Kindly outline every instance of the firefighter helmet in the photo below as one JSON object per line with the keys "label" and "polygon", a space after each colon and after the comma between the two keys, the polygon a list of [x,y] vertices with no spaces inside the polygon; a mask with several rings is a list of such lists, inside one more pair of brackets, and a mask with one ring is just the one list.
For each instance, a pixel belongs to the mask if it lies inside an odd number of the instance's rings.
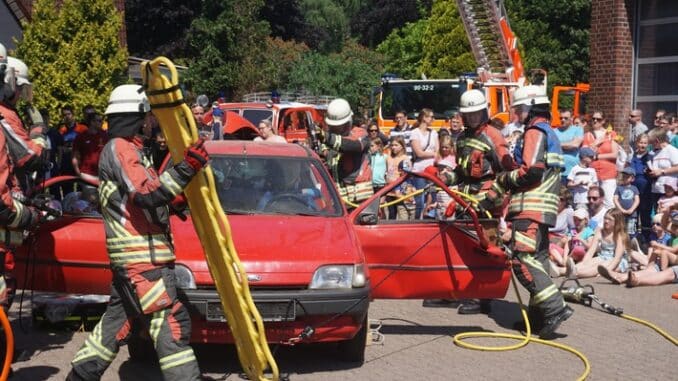
{"label": "firefighter helmet", "polygon": [[328,106],[327,111],[325,118],[325,121],[328,126],[341,126],[347,123],[352,121],[353,113],[349,104],[346,100],[341,98],[338,98],[331,101]]}
{"label": "firefighter helmet", "polygon": [[480,90],[476,89],[471,89],[473,90],[468,90],[463,93],[460,100],[460,113],[467,113],[479,111],[487,108],[487,103],[486,99],[484,95]]}
{"label": "firefighter helmet", "polygon": [[116,87],[112,92],[109,98],[108,106],[105,112],[106,115],[122,113],[145,113],[150,111],[150,105],[147,98],[140,85],[128,84]]}
{"label": "firefighter helmet", "polygon": [[529,85],[517,88],[513,95],[513,100],[512,107],[523,105],[531,106],[536,105],[548,105],[551,103],[546,95],[544,86]]}
{"label": "firefighter helmet", "polygon": [[7,63],[7,51],[4,45],[0,43],[0,68],[1,70],[1,66]]}
{"label": "firefighter helmet", "polygon": [[14,57],[9,57],[8,55],[7,60],[7,69],[13,69],[14,75],[16,78],[16,82],[18,86],[27,85],[31,84],[28,78],[28,68],[26,64],[21,60]]}

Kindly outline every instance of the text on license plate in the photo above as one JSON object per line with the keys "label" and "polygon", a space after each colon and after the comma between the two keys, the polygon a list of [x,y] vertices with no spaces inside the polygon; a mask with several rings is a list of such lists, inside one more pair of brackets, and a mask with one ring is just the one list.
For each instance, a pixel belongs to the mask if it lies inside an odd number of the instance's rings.
{"label": "text on license plate", "polygon": [[[294,321],[296,318],[296,307],[295,303],[285,302],[269,302],[267,303],[254,303],[261,317],[264,322]],[[222,309],[220,302],[208,302],[206,316],[207,321],[226,322],[226,317]]]}

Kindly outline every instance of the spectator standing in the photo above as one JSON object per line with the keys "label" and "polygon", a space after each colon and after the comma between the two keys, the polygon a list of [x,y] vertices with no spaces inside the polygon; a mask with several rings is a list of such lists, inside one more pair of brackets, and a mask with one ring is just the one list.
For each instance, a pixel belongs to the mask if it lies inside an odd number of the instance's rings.
{"label": "spectator standing", "polygon": [[572,168],[567,178],[568,181],[567,186],[573,195],[573,200],[575,209],[588,207],[587,195],[589,188],[594,185],[597,185],[598,181],[596,172],[590,165],[595,154],[591,148],[587,147],[582,147],[579,152],[579,163]]}
{"label": "spectator standing", "polygon": [[196,103],[194,103],[191,107],[191,111],[194,117],[198,131],[201,131],[209,129],[208,128],[204,122],[204,118],[205,112],[204,108],[200,105]]}
{"label": "spectator standing", "polygon": [[271,122],[268,118],[263,120],[258,123],[258,128],[260,136],[254,138],[254,141],[263,141],[275,143],[287,143],[286,139],[274,133]]}
{"label": "spectator standing", "polygon": [[514,133],[514,132],[518,131],[522,134],[524,127],[520,121],[519,117],[513,109],[509,110],[509,115],[510,121],[504,127],[501,132],[505,139],[509,139]]}
{"label": "spectator standing", "polygon": [[640,192],[632,183],[635,178],[635,170],[631,167],[627,167],[622,170],[621,181],[615,192],[614,199],[615,208],[619,209],[624,214],[626,221],[626,229],[627,233],[630,238],[635,238],[638,222],[638,212],[637,210],[640,203]]}
{"label": "spectator standing", "polygon": [[642,118],[642,111],[639,109],[634,109],[629,113],[630,135],[629,144],[632,149],[634,149],[636,145],[637,140],[640,135],[648,131],[648,127],[643,123]]}
{"label": "spectator standing", "polygon": [[375,192],[384,187],[386,183],[387,163],[387,158],[383,151],[384,147],[380,138],[376,137],[370,139],[370,164],[372,171],[372,184]]}
{"label": "spectator standing", "polygon": [[651,224],[651,214],[653,206],[651,202],[652,198],[652,178],[648,175],[649,170],[648,163],[652,160],[654,153],[649,151],[648,152],[649,138],[646,133],[642,133],[636,139],[633,153],[629,161],[630,167],[634,169],[635,175],[633,184],[639,191],[640,195],[640,199],[645,201],[640,203],[638,210],[643,241],[648,243]]}
{"label": "spectator standing", "polygon": [[453,144],[456,144],[458,137],[462,134],[464,129],[463,122],[461,116],[458,112],[452,114],[449,120],[450,130],[449,128],[451,139],[452,137]]}
{"label": "spectator standing", "polygon": [[649,133],[649,140],[655,149],[655,155],[648,164],[649,171],[648,175],[655,179],[652,188],[651,205],[656,206],[659,199],[664,193],[664,185],[671,178],[678,178],[678,148],[672,146],[669,142],[666,129],[656,128]]}
{"label": "spectator standing", "polygon": [[[393,136],[390,140],[390,154],[387,158],[387,171],[386,176],[387,184],[396,181],[401,176],[404,171],[400,171],[401,163],[408,162],[405,166],[407,168],[411,168],[410,157],[407,153],[405,147],[405,142],[403,136]],[[388,208],[388,217],[390,220],[394,220],[398,214],[398,205],[405,207],[401,203],[394,205],[390,205]],[[393,194],[389,194],[386,198],[387,201],[394,201],[397,197]]]}
{"label": "spectator standing", "polygon": [[368,123],[367,128],[368,136],[370,139],[377,138],[381,140],[381,144],[382,148],[386,146],[389,142],[389,138],[381,132],[376,122],[372,121]]}
{"label": "spectator standing", "polygon": [[165,136],[163,132],[159,131],[154,137],[150,146],[150,157],[154,168],[159,171],[165,159],[169,153],[169,151]]}
{"label": "spectator standing", "polygon": [[604,189],[598,186],[591,186],[589,188],[587,197],[590,220],[591,227],[595,229],[602,226],[605,214],[609,210],[604,204],[604,197],[605,199]]}
{"label": "spectator standing", "polygon": [[437,154],[435,160],[436,165],[444,164],[453,169],[456,167],[456,153],[454,145],[453,138],[449,135],[440,138],[439,143],[440,146]]}
{"label": "spectator standing", "polygon": [[98,183],[98,171],[99,157],[103,148],[108,140],[107,133],[102,130],[103,116],[95,112],[89,114],[86,122],[88,127],[87,131],[77,136],[73,143],[73,167],[76,175],[83,179]]}
{"label": "spectator standing", "polygon": [[[56,163],[55,162],[56,175],[76,175],[72,163],[72,145],[77,135],[83,133],[87,130],[87,125],[76,122],[72,106],[66,106],[61,109],[62,115],[62,123],[58,126],[56,130],[49,134],[52,148],[56,153],[55,157]],[[72,191],[72,183],[68,183],[61,187],[62,196]]]}
{"label": "spectator standing", "polygon": [[[416,126],[411,135],[411,145],[414,158],[412,170],[415,172],[422,172],[429,166],[434,165],[435,157],[439,145],[437,133],[430,127],[434,119],[433,110],[425,108],[420,111],[417,120]],[[423,193],[415,198],[416,203],[415,218],[420,219],[424,208],[425,194]],[[422,189],[426,186],[427,182],[424,178],[417,177],[413,179],[414,184],[417,189]]]}
{"label": "spectator standing", "polygon": [[396,112],[394,119],[396,126],[391,129],[390,133],[390,137],[402,136],[404,140],[407,154],[412,158],[412,150],[410,142],[413,129],[408,123],[406,112],[401,110]]}
{"label": "spectator standing", "polygon": [[555,131],[561,144],[561,147],[563,151],[564,169],[561,175],[561,180],[563,185],[567,185],[567,179],[572,169],[579,161],[578,154],[583,141],[584,133],[583,129],[580,127],[572,124],[571,110],[560,110],[560,122],[561,124]]}
{"label": "spectator standing", "polygon": [[661,127],[661,123],[660,123],[662,118],[666,112],[666,110],[662,109],[657,109],[655,113],[655,116],[653,122],[653,129],[659,128]]}
{"label": "spectator standing", "polygon": [[592,148],[595,154],[591,167],[595,168],[600,185],[604,192],[605,198],[605,206],[610,209],[613,205],[613,197],[617,184],[617,170],[616,161],[619,154],[619,146],[614,140],[617,134],[612,130],[605,129],[605,119],[601,111],[595,111],[592,116],[592,130],[586,133],[582,145]]}

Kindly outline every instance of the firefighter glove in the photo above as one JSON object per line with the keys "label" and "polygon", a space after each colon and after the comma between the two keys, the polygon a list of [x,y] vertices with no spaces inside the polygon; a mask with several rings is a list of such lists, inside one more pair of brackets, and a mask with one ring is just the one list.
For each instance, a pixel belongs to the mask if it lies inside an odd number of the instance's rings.
{"label": "firefighter glove", "polygon": [[205,166],[209,160],[209,156],[204,147],[204,139],[200,138],[197,142],[190,146],[186,149],[185,154],[184,161],[190,166],[197,172]]}

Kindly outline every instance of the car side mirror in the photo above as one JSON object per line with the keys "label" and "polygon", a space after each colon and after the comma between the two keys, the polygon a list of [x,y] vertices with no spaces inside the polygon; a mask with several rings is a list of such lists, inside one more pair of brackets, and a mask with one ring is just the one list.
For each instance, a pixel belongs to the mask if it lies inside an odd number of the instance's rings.
{"label": "car side mirror", "polygon": [[377,215],[373,213],[365,212],[366,213],[361,213],[358,217],[358,221],[359,225],[377,225],[378,221],[378,219]]}

